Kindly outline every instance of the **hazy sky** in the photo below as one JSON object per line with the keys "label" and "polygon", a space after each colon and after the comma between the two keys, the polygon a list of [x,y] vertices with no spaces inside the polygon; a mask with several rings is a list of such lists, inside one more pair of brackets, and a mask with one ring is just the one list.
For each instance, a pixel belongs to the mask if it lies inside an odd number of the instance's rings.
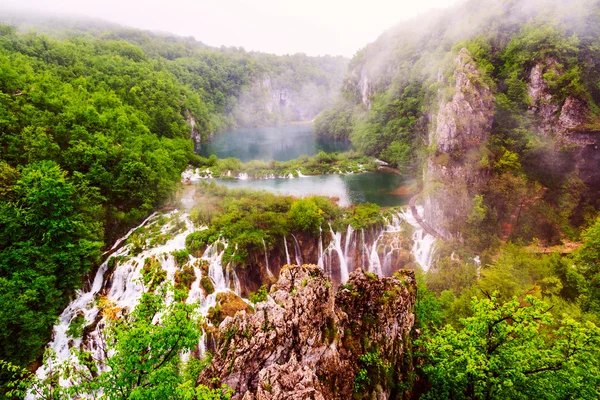
{"label": "hazy sky", "polygon": [[443,8],[460,0],[254,0],[2,0],[4,7],[34,10],[45,12],[87,15],[139,28],[164,31],[186,36],[193,36],[198,40],[213,46],[241,46],[248,50],[256,50],[278,54],[302,52],[312,55],[329,54],[351,56],[359,49],[375,39],[386,29],[399,22],[421,14],[433,8]]}

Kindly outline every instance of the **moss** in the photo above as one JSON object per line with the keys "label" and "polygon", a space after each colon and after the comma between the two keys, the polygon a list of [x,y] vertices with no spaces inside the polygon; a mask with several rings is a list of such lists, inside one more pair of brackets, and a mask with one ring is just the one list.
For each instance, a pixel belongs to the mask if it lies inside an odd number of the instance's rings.
{"label": "moss", "polygon": [[181,267],[182,266],[189,261],[189,253],[186,249],[182,249],[180,250],[176,250],[171,253],[175,259],[176,265]]}
{"label": "moss", "polygon": [[207,317],[213,324],[218,325],[228,316],[232,317],[239,311],[251,312],[252,308],[238,296],[231,292],[227,292],[223,293],[218,293],[215,306],[209,309]]}
{"label": "moss", "polygon": [[205,295],[209,295],[213,293],[214,293],[215,289],[214,290],[214,285],[211,278],[208,276],[202,276],[201,280],[200,281],[200,285],[203,290]]}
{"label": "moss", "polygon": [[175,284],[175,288],[178,290],[189,289],[196,278],[195,272],[193,267],[189,264],[185,264],[182,269],[175,272],[175,278],[174,276]]}

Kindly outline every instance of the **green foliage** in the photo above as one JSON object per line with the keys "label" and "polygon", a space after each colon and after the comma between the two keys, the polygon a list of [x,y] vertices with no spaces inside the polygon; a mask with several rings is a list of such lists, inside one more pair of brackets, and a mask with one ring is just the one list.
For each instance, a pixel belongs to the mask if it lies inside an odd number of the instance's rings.
{"label": "green foliage", "polygon": [[350,223],[355,230],[359,230],[364,228],[368,228],[379,223],[383,223],[383,220],[380,207],[378,205],[370,203],[365,203],[355,206],[351,211]]}
{"label": "green foliage", "polygon": [[255,303],[266,301],[266,300],[268,296],[267,286],[266,285],[262,285],[257,291],[257,292],[250,293],[249,298],[251,302],[257,304]]}
{"label": "green foliage", "polygon": [[[280,177],[298,176],[298,171],[305,175],[320,175],[334,173],[354,173],[375,171],[379,166],[374,159],[352,151],[341,153],[326,153],[322,151],[313,156],[301,156],[296,159],[283,162],[254,160],[243,163],[235,158],[218,159],[213,161],[200,158],[193,165],[199,168],[198,173],[206,177],[210,176],[225,179],[232,179],[238,174],[244,173],[251,177],[259,179],[273,175]],[[202,207],[198,207],[195,211],[202,222],[208,224],[214,213],[214,209],[209,203]]]}
{"label": "green foliage", "polygon": [[578,398],[597,398],[600,394],[600,355],[597,347],[600,342],[600,330],[592,323],[582,324],[568,318],[556,322],[549,312],[549,306],[531,296],[522,304],[516,298],[503,304],[493,295],[488,299],[472,301],[473,316],[462,320],[463,329],[458,331],[449,325],[421,341],[427,352],[423,370],[433,387],[425,397],[430,398],[482,399],[491,398],[567,398],[576,393]]}
{"label": "green foliage", "polygon": [[54,161],[42,161],[17,170],[3,164],[4,176],[2,194],[0,201],[0,299],[3,305],[0,309],[0,357],[22,365],[32,361],[47,341],[56,316],[66,305],[69,293],[80,286],[83,277],[100,255],[102,232],[102,225],[98,218],[101,213],[97,202],[99,197],[97,190],[88,186],[79,174],[70,178]]}
{"label": "green foliage", "polygon": [[298,231],[312,233],[317,233],[324,221],[323,215],[324,213],[317,205],[313,199],[309,198],[307,199],[300,199],[296,201],[291,205],[289,213],[290,222],[292,228]]}
{"label": "green foliage", "polygon": [[186,264],[189,260],[189,253],[186,249],[182,249],[180,250],[176,250],[171,253],[175,259],[177,266],[181,267]]}
{"label": "green foliage", "polygon": [[[182,365],[179,355],[183,352],[191,350],[196,346],[200,332],[200,322],[195,315],[195,306],[177,302],[166,305],[164,299],[167,288],[163,288],[158,294],[144,293],[139,303],[131,313],[121,318],[110,320],[103,334],[108,357],[104,360],[93,360],[90,354],[83,351],[78,354],[80,366],[67,361],[63,364],[58,364],[51,352],[46,355],[46,362],[49,367],[48,376],[41,381],[33,374],[5,362],[1,365],[4,371],[10,372],[13,379],[9,385],[12,389],[15,397],[21,397],[28,389],[32,389],[40,398],[62,399],[91,396],[109,399],[225,399],[231,398],[232,391],[225,387],[221,389],[210,389],[203,386],[196,387],[197,375],[206,364],[199,361],[193,361],[186,366]],[[73,385],[67,388],[58,385],[58,377],[71,378]],[[156,315],[161,315],[160,322],[154,322]],[[99,370],[97,363],[101,363],[103,368]]]}
{"label": "green foliage", "polygon": [[361,393],[369,393],[381,382],[385,382],[391,378],[392,367],[386,360],[381,357],[379,351],[372,351],[360,355],[358,361],[361,367],[354,378],[354,397],[361,398]]}

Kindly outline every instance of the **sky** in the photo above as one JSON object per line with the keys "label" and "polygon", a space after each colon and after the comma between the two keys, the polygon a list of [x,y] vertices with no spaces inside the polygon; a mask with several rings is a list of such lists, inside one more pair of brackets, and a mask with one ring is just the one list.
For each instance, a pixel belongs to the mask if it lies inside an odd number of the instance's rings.
{"label": "sky", "polygon": [[191,36],[211,46],[240,46],[246,49],[281,54],[302,52],[311,55],[340,55],[351,57],[358,50],[374,40],[386,29],[402,21],[418,16],[434,8],[444,8],[461,0],[268,0],[2,0],[3,8],[20,9],[57,14],[90,16],[137,28],[168,32],[184,36]]}

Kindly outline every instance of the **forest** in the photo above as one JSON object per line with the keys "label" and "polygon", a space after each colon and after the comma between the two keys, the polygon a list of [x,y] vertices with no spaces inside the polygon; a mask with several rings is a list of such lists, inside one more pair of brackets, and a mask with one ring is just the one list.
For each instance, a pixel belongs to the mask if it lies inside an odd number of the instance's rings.
{"label": "forest", "polygon": [[[390,29],[348,61],[342,57],[275,56],[236,48],[213,48],[195,40],[101,24],[36,25],[40,33],[0,24],[0,366],[1,396],[20,399],[33,389],[38,399],[69,399],[100,394],[111,399],[229,399],[239,394],[216,377],[207,385],[200,378],[254,336],[229,324],[241,318],[238,311],[264,318],[256,338],[278,331],[267,311],[301,301],[296,293],[329,293],[346,308],[326,317],[315,335],[328,348],[357,356],[353,363],[331,369],[351,372],[351,398],[362,399],[385,391],[387,398],[462,399],[587,399],[600,397],[600,182],[596,153],[600,123],[600,2],[579,0],[572,5],[526,8],[517,0],[472,1]],[[389,228],[403,211],[367,203],[346,208],[317,195],[300,199],[263,192],[227,189],[214,183],[195,183],[199,194],[187,217],[170,213],[181,190],[193,177],[231,179],[240,174],[254,178],[374,172],[382,163],[389,163],[402,177],[413,178],[414,195],[441,218],[429,222],[439,233],[427,271],[417,265],[414,254],[401,261],[417,282],[415,286],[401,271],[381,279],[370,270],[352,273],[351,283],[332,288],[333,278],[317,287],[318,275],[294,283],[284,296],[269,271],[269,253],[289,256],[286,237],[323,255],[323,237],[333,243],[337,254],[347,254],[352,234],[361,235],[361,252],[366,253],[369,232],[382,232],[364,258],[370,266],[390,231],[409,254],[417,239],[406,221]],[[136,263],[145,290],[136,305],[126,312],[102,295],[89,304],[101,311],[106,359],[96,361],[91,352],[74,348],[77,363],[60,363],[51,350],[44,353],[59,315],[74,298],[92,287],[93,275],[101,264],[111,273],[170,240],[182,236],[180,249]],[[316,135],[351,142],[352,152],[317,154],[283,162],[197,156],[193,149],[224,130],[314,118]],[[392,344],[405,353],[394,364],[373,338],[352,336],[355,326],[375,327],[374,309],[387,309],[414,296],[410,333]],[[228,291],[236,284],[223,274],[245,274],[264,284],[248,295],[215,293],[214,265],[218,265]],[[217,299],[205,317],[200,315],[201,302],[188,302],[197,269],[204,274],[196,290]],[[68,336],[74,339],[97,329],[80,314],[69,323]],[[125,237],[126,256],[106,257],[113,242],[140,224]],[[368,291],[356,282],[365,282],[383,292],[373,303],[361,304]],[[367,315],[343,329],[344,318],[357,308]],[[211,338],[215,351],[196,357],[205,338]],[[209,248],[221,256],[217,262],[200,262]],[[452,114],[466,102],[472,112],[459,118]],[[442,135],[454,119],[455,136]],[[43,379],[33,372],[42,365],[48,368]],[[344,382],[321,381],[323,386],[342,387]],[[235,358],[224,369],[234,375]],[[401,282],[395,290],[386,290],[390,281]],[[275,92],[277,111],[269,110]]]}

